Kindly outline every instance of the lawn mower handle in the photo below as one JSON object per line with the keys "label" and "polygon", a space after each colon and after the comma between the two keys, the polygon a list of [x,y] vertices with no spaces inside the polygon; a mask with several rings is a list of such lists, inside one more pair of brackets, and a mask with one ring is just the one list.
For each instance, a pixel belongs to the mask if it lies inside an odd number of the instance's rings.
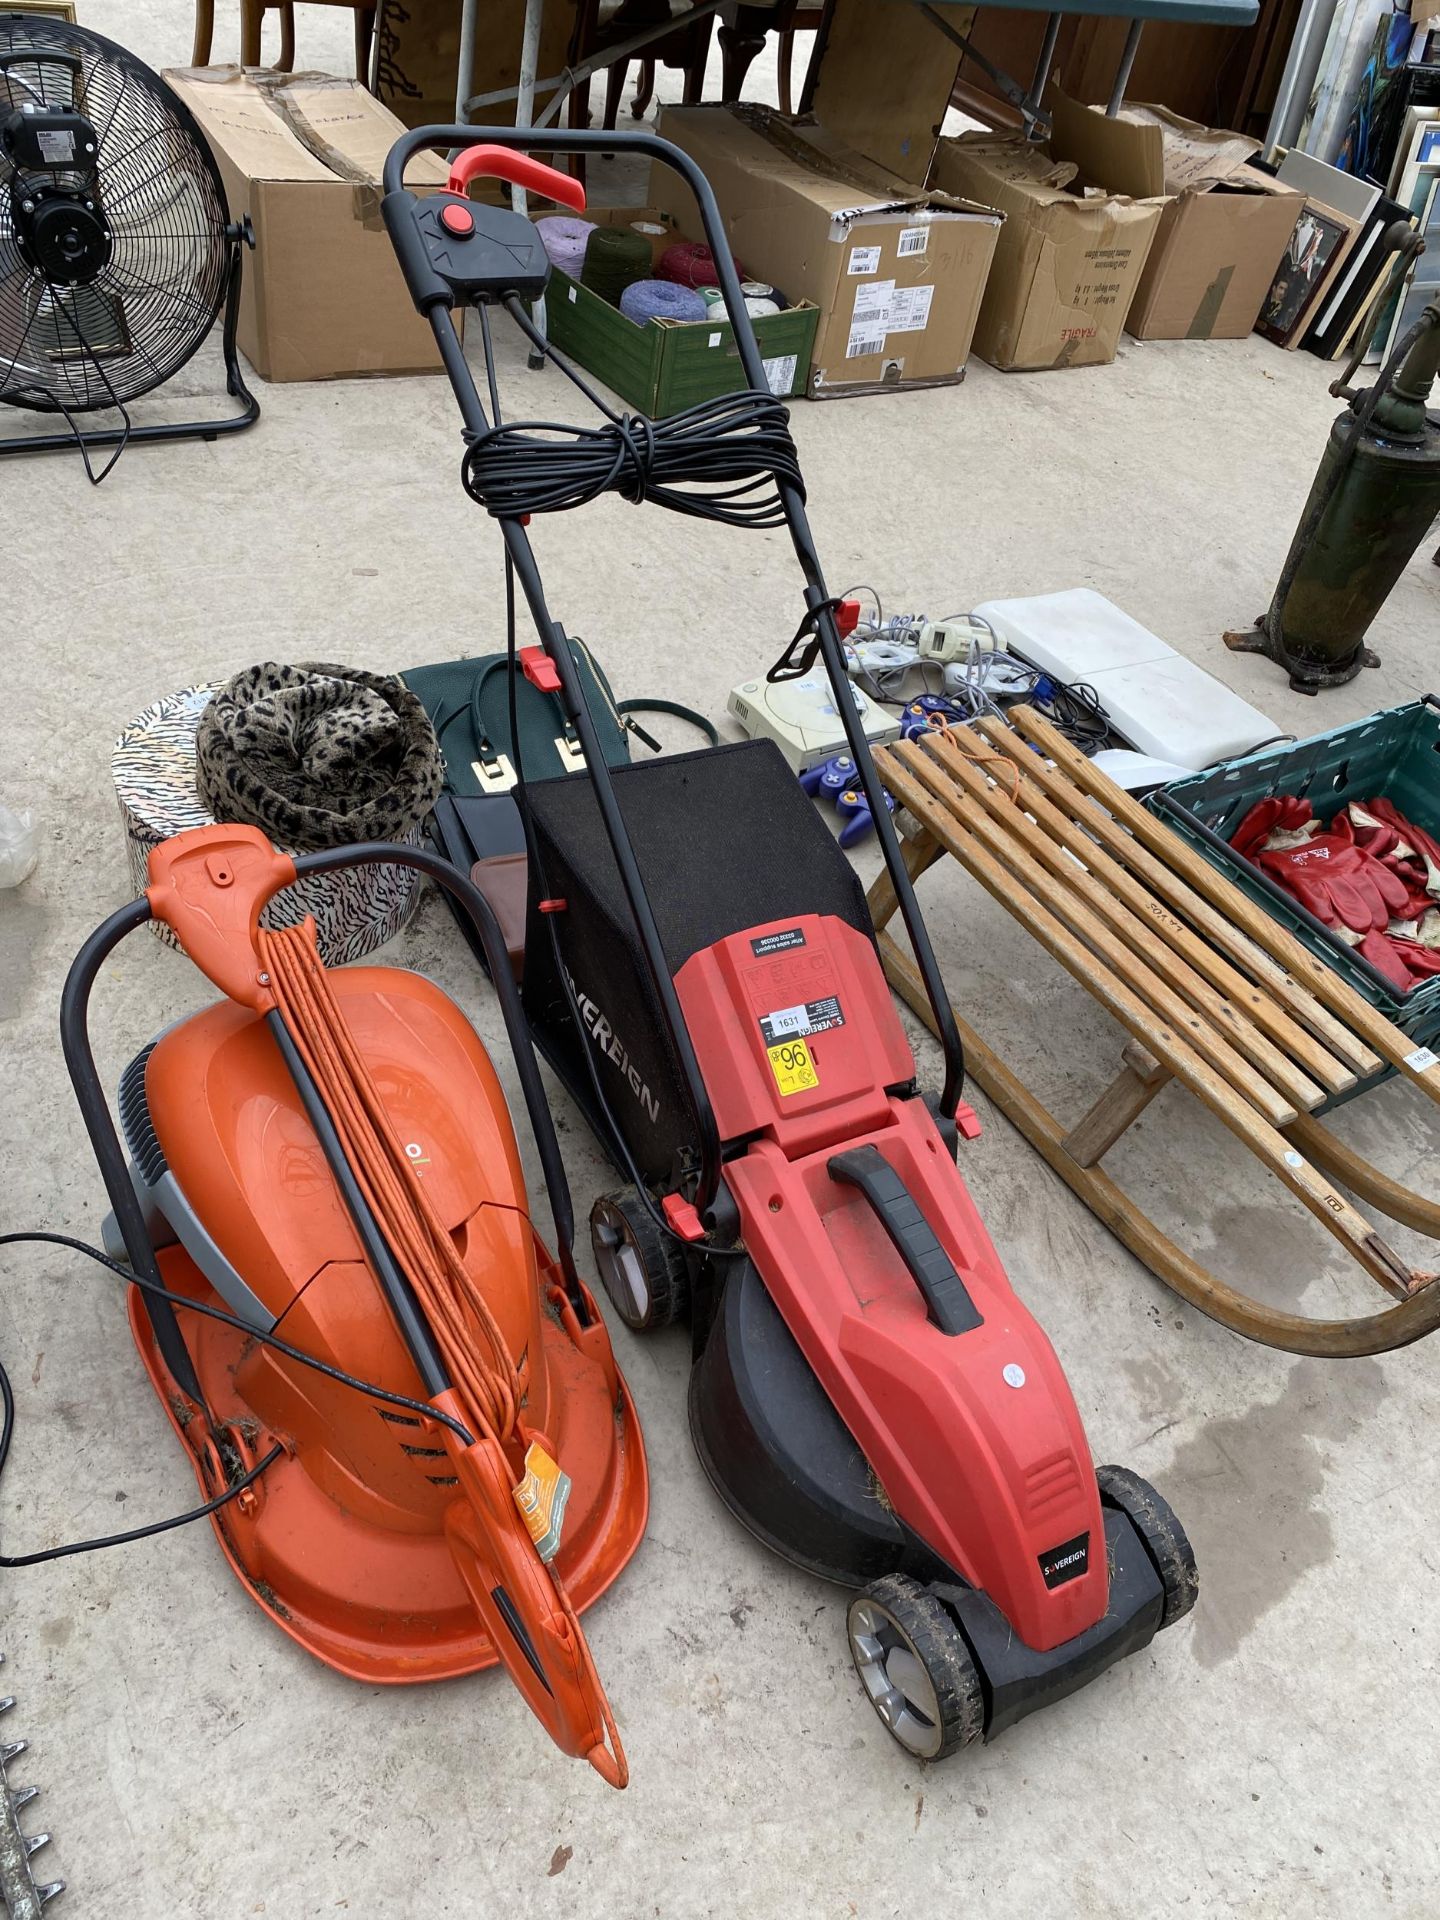
{"label": "lawn mower handle", "polygon": [[451,165],[448,186],[450,193],[464,194],[471,180],[480,177],[497,178],[571,206],[577,212],[584,211],[587,203],[585,189],[579,180],[522,153],[511,152],[493,144],[481,143],[468,147],[457,155]]}
{"label": "lawn mower handle", "polygon": [[[851,699],[841,640],[800,489],[776,476],[777,489],[805,584],[804,598],[852,757],[931,1008],[946,1065],[939,1110],[953,1120],[964,1085],[964,1054],[959,1032],[859,715]],[[539,636],[561,679],[563,701],[578,730],[604,822],[635,918],[646,963],[681,1066],[700,1132],[701,1164],[697,1203],[702,1217],[717,1195],[721,1178],[720,1153],[713,1113],[629,843],[561,629],[550,615],[527,533],[520,521],[500,519],[501,531]],[[769,382],[716,199],[703,171],[685,151],[649,132],[476,127],[459,124],[426,126],[401,136],[385,158],[383,182],[386,199],[403,191],[405,166],[422,150],[472,149],[478,144],[520,153],[637,153],[659,160],[680,176],[695,197],[746,382],[753,391],[768,392]],[[469,436],[478,438],[491,428],[447,305],[424,306]]]}

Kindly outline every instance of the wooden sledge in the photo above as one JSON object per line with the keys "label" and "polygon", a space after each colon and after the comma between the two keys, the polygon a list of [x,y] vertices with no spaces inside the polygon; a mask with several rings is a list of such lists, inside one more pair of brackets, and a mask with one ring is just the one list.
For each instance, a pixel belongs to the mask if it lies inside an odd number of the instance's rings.
{"label": "wooden sledge", "polygon": [[[1159,1278],[1208,1315],[1248,1337],[1297,1353],[1334,1357],[1373,1354],[1416,1341],[1440,1323],[1440,1275],[1409,1268],[1338,1187],[1415,1231],[1440,1239],[1440,1207],[1355,1156],[1316,1115],[1316,1110],[1391,1065],[1440,1103],[1440,1059],[1413,1042],[1166,826],[1099,771],[1031,708],[1012,712],[1015,731],[992,720],[941,730],[875,752],[883,781],[920,828],[904,849],[914,878],[949,853],[1115,1017],[1128,1033],[1119,1074],[1076,1125],[1063,1126],[956,1012],[971,1076],[1087,1205]],[[1167,1080],[1179,1080],[1318,1218],[1395,1304],[1354,1318],[1322,1320],[1274,1309],[1218,1279],[1175,1244],[1099,1164]],[[893,891],[883,874],[869,894],[882,957],[893,989],[933,1028],[919,974],[885,927],[897,908]]]}

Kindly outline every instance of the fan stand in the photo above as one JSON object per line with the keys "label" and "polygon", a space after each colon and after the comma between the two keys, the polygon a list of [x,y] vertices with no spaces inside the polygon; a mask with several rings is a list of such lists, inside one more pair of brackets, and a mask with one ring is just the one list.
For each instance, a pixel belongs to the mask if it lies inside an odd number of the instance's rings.
{"label": "fan stand", "polygon": [[196,438],[209,441],[247,429],[260,417],[260,404],[246,385],[237,350],[237,334],[244,251],[256,245],[248,214],[225,229],[231,248],[224,307],[222,342],[227,392],[242,403],[241,412],[209,420],[80,431],[75,425],[64,432],[0,436],[0,456],[70,450],[78,445],[86,452],[149,442],[175,441]]}

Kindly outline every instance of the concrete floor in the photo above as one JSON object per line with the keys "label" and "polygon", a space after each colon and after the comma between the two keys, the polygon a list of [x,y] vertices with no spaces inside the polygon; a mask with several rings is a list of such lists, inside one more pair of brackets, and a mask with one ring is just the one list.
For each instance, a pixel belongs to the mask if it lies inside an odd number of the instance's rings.
{"label": "concrete floor", "polygon": [[[686,1339],[615,1337],[644,1419],[655,1488],[648,1539],[587,1626],[630,1750],[634,1781],[623,1800],[550,1749],[502,1678],[390,1693],[349,1684],[303,1658],[244,1600],[206,1528],[7,1577],[1,1636],[18,1705],[5,1730],[32,1740],[16,1778],[37,1780],[70,1915],[285,1916],[818,1916],[838,1920],[930,1912],[1429,1917],[1440,1904],[1432,1783],[1437,1713],[1435,1351],[1327,1367],[1246,1345],[1177,1302],[1131,1260],[981,1099],[986,1135],[962,1162],[1004,1260],[1060,1349],[1098,1457],[1131,1463],[1168,1493],[1197,1544],[1203,1589],[1192,1619],[1096,1686],[983,1749],[922,1772],[900,1756],[859,1694],[843,1643],[843,1595],[776,1562],[726,1517],[701,1477],[685,1428]],[[458,425],[448,388],[435,379],[266,389],[261,427],[231,445],[135,449],[97,494],[69,458],[4,467],[6,677],[0,792],[44,821],[39,870],[0,903],[5,1221],[97,1237],[104,1204],[60,1060],[55,1019],[62,974],[82,938],[128,891],[107,763],[119,727],[167,689],[267,658],[335,658],[383,671],[501,644],[497,539],[457,486]],[[960,388],[794,409],[830,581],[873,581],[889,606],[946,611],[994,596],[1091,584],[1293,729],[1309,732],[1432,686],[1440,576],[1421,556],[1374,630],[1385,666],[1316,704],[1292,696],[1271,668],[1224,654],[1217,636],[1264,605],[1333,411],[1322,365],[1250,342],[1126,347],[1110,369],[1007,379],[976,363]],[[195,1487],[134,1359],[116,1285],[83,1263],[37,1249],[4,1255],[0,1347],[19,1396],[19,1436],[3,1492],[3,1541],[12,1552],[162,1516],[193,1501]],[[743,537],[608,501],[535,533],[554,608],[596,648],[622,694],[664,693],[719,714],[730,685],[771,660],[797,619],[796,577],[778,535]],[[1317,1315],[1368,1303],[1323,1239],[1178,1097],[1164,1096],[1119,1161],[1199,1256]],[[954,871],[925,883],[942,963],[957,1002],[1068,1113],[1078,1114],[1116,1062],[1117,1032]],[[180,957],[138,937],[110,965],[93,1022],[107,1081],[147,1036],[209,995]],[[1435,1134],[1419,1101],[1387,1089],[1339,1124],[1381,1162],[1434,1187]],[[435,975],[493,1037],[492,1006],[444,910],[431,899],[388,957]],[[83,17],[162,64],[189,47],[182,0],[84,0]],[[349,18],[301,7],[301,59],[344,68]],[[580,1205],[611,1181],[560,1099],[570,1177]],[[541,416],[567,404],[557,379],[506,355],[506,381]],[[202,390],[216,370],[207,356],[185,378]]]}

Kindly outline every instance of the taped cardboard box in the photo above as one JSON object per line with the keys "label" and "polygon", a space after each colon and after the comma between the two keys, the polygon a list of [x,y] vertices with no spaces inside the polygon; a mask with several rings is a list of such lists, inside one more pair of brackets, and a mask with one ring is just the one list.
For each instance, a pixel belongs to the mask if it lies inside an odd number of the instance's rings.
{"label": "taped cardboard box", "polygon": [[1018,139],[969,134],[939,141],[932,176],[935,186],[949,193],[968,195],[999,207],[1006,216],[975,331],[975,351],[1001,370],[1040,370],[1110,363],[1160,221],[1163,201],[1085,187],[1075,161],[1061,160]]}
{"label": "taped cardboard box", "polygon": [[1053,123],[1050,151],[1079,165],[1081,179],[1141,198],[1167,196],[1160,221],[1126,320],[1126,330],[1140,339],[1240,338],[1251,332],[1304,204],[1303,196],[1249,165],[1261,143],[1244,135],[1210,129],[1158,107],[1135,105],[1112,118],[1054,91],[1050,97]]}
{"label": "taped cardboard box", "polygon": [[[810,301],[820,310],[807,386],[814,398],[949,384],[962,379],[1002,218],[994,207],[952,192],[919,189],[850,150],[813,123],[792,122],[762,107],[718,105],[665,109],[658,130],[696,160],[715,193],[733,250],[748,273],[777,287],[792,301]],[[704,231],[695,201],[676,174],[656,161],[651,170],[649,200],[672,214],[679,228],[698,236]]]}
{"label": "taped cardboard box", "polygon": [[[249,214],[255,231],[256,250],[245,258],[238,332],[240,350],[265,380],[282,381],[439,370],[440,361],[429,326],[416,312],[380,218],[384,156],[404,130],[399,121],[356,81],[312,73],[292,75],[229,66],[166,72],[165,78],[195,115],[221,170],[233,219]],[[407,172],[407,184],[419,190],[443,187],[447,169],[437,155],[422,155]]]}

